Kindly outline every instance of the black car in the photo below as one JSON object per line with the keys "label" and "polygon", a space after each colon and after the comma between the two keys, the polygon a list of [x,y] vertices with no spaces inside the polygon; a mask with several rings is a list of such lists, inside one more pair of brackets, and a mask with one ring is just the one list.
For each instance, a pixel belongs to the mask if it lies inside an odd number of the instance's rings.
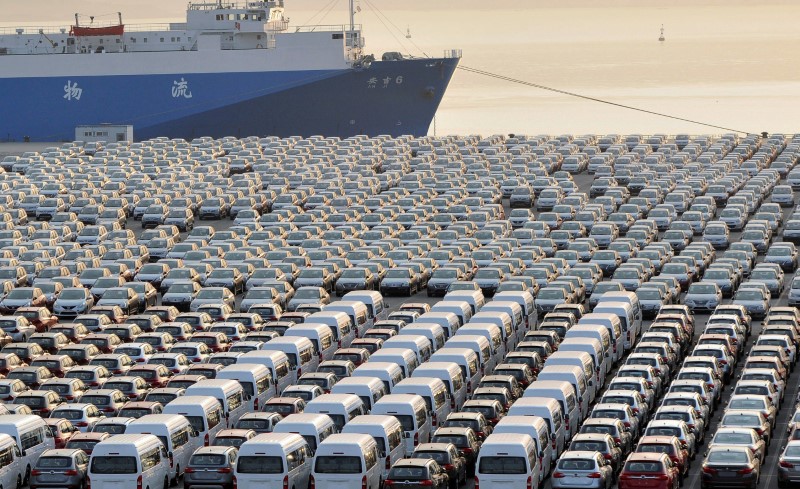
{"label": "black car", "polygon": [[398,484],[409,485],[409,487],[420,486],[429,487],[433,489],[445,489],[449,487],[449,476],[434,459],[400,459],[391,469],[384,484],[384,486],[391,487]]}
{"label": "black car", "polygon": [[456,446],[460,453],[466,460],[468,476],[472,478],[475,474],[475,466],[479,454],[481,443],[476,433],[470,428],[457,428],[438,428],[433,434],[431,438],[431,443],[451,443]]}
{"label": "black car", "polygon": [[466,460],[460,453],[455,445],[448,443],[426,443],[420,445],[416,448],[411,456],[412,459],[431,459],[438,463],[440,467],[444,468],[448,475],[450,489],[456,489],[461,485],[466,484]]}

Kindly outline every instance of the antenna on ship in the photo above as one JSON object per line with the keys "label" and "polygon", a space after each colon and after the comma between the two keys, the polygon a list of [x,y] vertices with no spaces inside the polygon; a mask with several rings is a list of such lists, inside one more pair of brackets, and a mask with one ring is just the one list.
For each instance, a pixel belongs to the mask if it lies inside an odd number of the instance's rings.
{"label": "antenna on ship", "polygon": [[407,32],[405,37],[408,39],[411,39],[410,27],[407,27]]}
{"label": "antenna on ship", "polygon": [[660,42],[664,42],[665,41],[664,28],[663,23],[660,30],[660,35],[659,40]]}

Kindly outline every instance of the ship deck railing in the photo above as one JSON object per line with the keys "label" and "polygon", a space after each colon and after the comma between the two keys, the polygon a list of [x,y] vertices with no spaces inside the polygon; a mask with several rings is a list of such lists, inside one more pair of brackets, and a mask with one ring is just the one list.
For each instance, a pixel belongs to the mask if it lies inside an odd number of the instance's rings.
{"label": "ship deck railing", "polygon": [[[293,32],[298,33],[321,32],[350,32],[350,25],[309,25],[307,26],[295,26]],[[361,31],[361,24],[354,24],[354,31]]]}

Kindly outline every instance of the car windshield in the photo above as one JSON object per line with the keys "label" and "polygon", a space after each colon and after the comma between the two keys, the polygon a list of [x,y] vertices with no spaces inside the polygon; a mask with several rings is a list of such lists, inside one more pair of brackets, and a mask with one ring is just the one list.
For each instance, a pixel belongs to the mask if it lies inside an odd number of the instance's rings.
{"label": "car windshield", "polygon": [[750,444],[753,442],[751,434],[745,433],[718,433],[713,440],[714,443],[723,444]]}
{"label": "car windshield", "polygon": [[704,295],[709,294],[716,294],[717,290],[716,285],[702,284],[694,284],[690,286],[689,291],[690,294],[700,294]]}
{"label": "car windshield", "polygon": [[754,415],[744,415],[739,414],[735,415],[725,416],[722,421],[723,425],[738,426],[761,426],[761,423],[758,417]]}

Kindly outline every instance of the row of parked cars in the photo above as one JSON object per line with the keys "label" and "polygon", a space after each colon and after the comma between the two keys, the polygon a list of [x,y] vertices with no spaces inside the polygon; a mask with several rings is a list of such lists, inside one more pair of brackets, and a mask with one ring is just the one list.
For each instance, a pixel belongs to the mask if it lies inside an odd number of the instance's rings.
{"label": "row of parked cars", "polygon": [[[271,430],[295,415],[324,415],[333,422],[331,438],[320,439],[316,423],[302,441],[288,433],[236,434],[229,443],[257,449],[228,473],[240,485],[259,477],[305,474],[317,484],[418,480],[455,484],[466,476],[431,461],[406,462],[379,448],[374,432],[357,433],[359,416],[393,416],[401,425],[406,452],[458,453],[484,485],[514,479],[520,485],[540,484],[578,429],[612,366],[639,344],[642,313],[670,311],[697,279],[719,269],[731,273],[739,304],[754,315],[770,313],[746,302],[755,274],[756,241],[730,245],[730,256],[716,257],[716,206],[746,209],[747,231],[767,235],[779,229],[781,212],[765,200],[779,187],[779,163],[796,164],[796,142],[785,137],[630,140],[564,136],[472,138],[233,139],[110,144],[90,158],[73,145],[9,162],[16,173],[2,174],[12,191],[3,246],[9,300],[1,302],[13,340],[3,348],[10,384],[37,387],[16,397],[11,407],[20,417],[35,409],[46,416],[70,396],[82,406],[74,421],[90,425],[97,411],[125,416],[97,420],[90,432],[120,420],[167,429],[164,455],[146,440],[134,448],[134,468],[142,473],[142,458],[161,467],[173,456],[166,482],[188,476],[171,437],[188,415],[187,444],[217,440],[208,425],[216,404],[192,399],[204,412],[199,416],[174,411],[185,400],[214,392],[227,428]],[[667,351],[681,341],[674,326],[692,318],[680,305],[651,335],[637,355],[662,355],[675,365],[680,354]],[[382,296],[364,288],[406,296],[423,290],[446,298],[432,306],[411,302],[384,321]],[[217,204],[214,220],[236,213],[228,229],[195,226],[192,220]],[[582,193],[569,171],[597,174],[589,195]],[[527,191],[530,201],[505,215],[502,198]],[[62,200],[55,213],[41,212],[29,193]],[[267,444],[281,457],[280,469],[253,455]],[[118,468],[92,451],[98,462],[97,485]],[[99,223],[96,211],[122,210],[126,222]],[[25,223],[19,209],[23,200],[42,221]],[[642,289],[656,290],[661,302],[649,310]],[[137,235],[122,225],[139,218],[146,229]],[[116,440],[99,440],[98,445],[114,454]],[[187,220],[168,222],[157,217],[174,212]],[[52,311],[59,321],[34,330]],[[507,421],[515,432],[487,432]],[[331,293],[347,294],[359,294],[332,302]],[[715,184],[727,189],[727,199],[718,196]],[[58,357],[41,359],[45,346]],[[374,398],[382,384],[389,397]],[[162,471],[147,484],[160,486]],[[359,460],[340,458],[346,450]]]}

